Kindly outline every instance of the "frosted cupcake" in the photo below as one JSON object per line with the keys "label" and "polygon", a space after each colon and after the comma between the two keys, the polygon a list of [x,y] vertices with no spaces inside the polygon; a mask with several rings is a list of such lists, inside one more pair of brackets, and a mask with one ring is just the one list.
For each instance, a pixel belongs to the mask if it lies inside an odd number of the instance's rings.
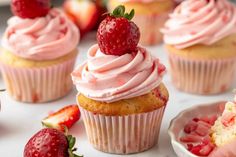
{"label": "frosted cupcake", "polygon": [[[8,92],[15,100],[26,102],[45,102],[57,99],[67,94],[72,89],[72,82],[69,74],[72,72],[78,51],[77,50],[77,45],[79,41],[79,33],[75,25],[60,11],[56,9],[50,9],[42,15],[34,15],[37,14],[38,1],[33,1],[21,4],[23,9],[25,8],[30,11],[33,8],[33,16],[29,16],[28,12],[22,13],[22,11],[18,14],[18,10],[13,7],[20,7],[15,5],[13,0],[12,9],[16,16],[11,17],[8,22],[8,26],[2,40],[2,46],[0,58],[1,70],[6,86]],[[27,8],[28,3],[32,3],[31,8]],[[42,11],[38,13],[44,13]]]}
{"label": "frosted cupcake", "polygon": [[164,66],[143,47],[137,46],[140,35],[138,27],[131,21],[133,13],[125,14],[123,6],[119,6],[112,14],[106,17],[104,21],[100,24],[97,35],[98,44],[91,47],[88,51],[88,58],[85,63],[77,67],[72,74],[72,78],[76,86],[79,93],[76,98],[80,108],[84,122],[88,138],[91,144],[97,149],[104,152],[119,154],[125,154],[142,152],[154,146],[157,142],[162,119],[168,99],[168,91],[162,82],[162,78],[166,71]]}
{"label": "frosted cupcake", "polygon": [[144,45],[154,45],[159,43],[162,42],[163,36],[160,31],[160,27],[161,29],[168,18],[168,14],[173,10],[175,6],[175,2],[172,0],[109,0],[108,5],[109,10],[113,10],[116,6],[120,4],[125,5],[127,10],[135,9],[135,16],[133,20],[139,27],[140,29],[141,34],[140,43]]}
{"label": "frosted cupcake", "polygon": [[175,86],[179,89],[183,91],[198,94],[215,94],[223,92],[230,88],[234,79],[236,63],[236,53],[235,48],[236,44],[236,7],[230,2],[226,0],[186,0],[180,4],[170,16],[170,18],[166,23],[164,28],[162,31],[164,34],[164,40],[169,57],[172,79]]}

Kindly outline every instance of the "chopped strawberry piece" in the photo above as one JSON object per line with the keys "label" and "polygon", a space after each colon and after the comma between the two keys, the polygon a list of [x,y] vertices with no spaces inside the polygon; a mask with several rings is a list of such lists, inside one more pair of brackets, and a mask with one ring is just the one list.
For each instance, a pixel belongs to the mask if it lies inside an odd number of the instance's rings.
{"label": "chopped strawberry piece", "polygon": [[184,130],[184,132],[188,134],[191,133],[191,132],[196,130],[197,126],[198,126],[196,122],[192,121],[189,122],[189,123],[185,125]]}
{"label": "chopped strawberry piece", "polygon": [[204,117],[200,117],[199,120],[205,122],[205,123],[209,123],[209,117],[207,116],[202,116]]}
{"label": "chopped strawberry piece", "polygon": [[191,142],[195,143],[196,142],[201,142],[202,141],[202,137],[197,135],[187,134],[187,135],[180,138],[180,141],[183,142],[187,143]]}
{"label": "chopped strawberry piece", "polygon": [[199,120],[199,118],[193,118],[192,120],[196,122],[200,121]]}
{"label": "chopped strawberry piece", "polygon": [[187,144],[187,148],[189,151],[193,148],[193,144]]}
{"label": "chopped strawberry piece", "polygon": [[211,144],[207,144],[209,145],[202,146],[202,147],[199,153],[200,153],[201,156],[208,156],[210,154],[214,147],[213,148]]}
{"label": "chopped strawberry piece", "polygon": [[211,128],[211,125],[208,123],[200,120],[200,122],[199,120],[197,124],[200,125],[202,125],[208,128],[208,129]]}
{"label": "chopped strawberry piece", "polygon": [[195,131],[196,133],[201,136],[205,136],[208,135],[209,131],[209,127],[208,127],[205,125],[200,124],[196,126],[198,127],[195,129]]}
{"label": "chopped strawberry piece", "polygon": [[210,143],[211,143],[211,139],[209,135],[208,135],[204,137],[202,143],[206,145]]}
{"label": "chopped strawberry piece", "polygon": [[196,155],[200,155],[199,156],[202,154],[200,152],[202,148],[201,145],[196,145],[198,146],[194,146],[190,151],[192,153]]}
{"label": "chopped strawberry piece", "polygon": [[59,130],[64,131],[65,128],[63,127],[71,128],[73,124],[79,120],[80,118],[80,112],[78,106],[79,105],[69,105],[50,115],[44,119],[42,121],[43,125],[44,125],[50,128],[54,128]]}
{"label": "chopped strawberry piece", "polygon": [[194,118],[185,125],[184,128],[185,135],[180,138],[180,141],[184,143],[186,143],[187,149],[192,153],[198,156],[207,156],[212,152],[215,147],[215,146],[211,141],[210,135],[209,135],[211,127],[215,122],[217,118],[216,114],[212,116],[206,116],[198,118]]}

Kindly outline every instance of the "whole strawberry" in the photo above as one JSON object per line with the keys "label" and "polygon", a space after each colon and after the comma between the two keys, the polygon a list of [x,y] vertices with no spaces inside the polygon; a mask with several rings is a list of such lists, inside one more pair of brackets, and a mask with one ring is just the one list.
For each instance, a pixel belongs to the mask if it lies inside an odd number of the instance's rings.
{"label": "whole strawberry", "polygon": [[51,5],[50,0],[12,0],[11,5],[11,9],[14,15],[18,16],[22,18],[33,18],[45,16],[47,15],[51,7]]}
{"label": "whole strawberry", "polygon": [[81,157],[72,153],[77,150],[75,148],[73,149],[75,142],[75,138],[70,135],[66,136],[65,137],[64,133],[58,130],[51,128],[47,128],[43,129],[34,135],[28,142],[25,147],[24,152],[24,157]]}
{"label": "whole strawberry", "polygon": [[97,39],[100,49],[104,54],[111,55],[119,55],[119,56],[127,53],[131,53],[135,51],[140,39],[140,33],[139,29],[135,23],[131,21],[129,21],[133,18],[134,14],[134,10],[132,10],[129,14],[125,12],[125,8],[122,4],[114,10],[112,14],[108,15],[101,23],[99,26],[97,33]]}

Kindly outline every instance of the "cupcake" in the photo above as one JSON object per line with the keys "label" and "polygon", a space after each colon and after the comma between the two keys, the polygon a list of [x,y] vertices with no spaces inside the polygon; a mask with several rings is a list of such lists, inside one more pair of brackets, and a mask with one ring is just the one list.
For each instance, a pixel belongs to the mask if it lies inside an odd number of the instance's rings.
{"label": "cupcake", "polygon": [[173,82],[176,87],[182,91],[197,94],[214,94],[221,93],[229,89],[231,86],[235,76],[236,58],[236,53],[235,49],[236,45],[236,7],[230,2],[226,0],[186,0],[180,4],[170,16],[170,18],[166,23],[163,29],[165,46],[168,53],[170,65],[170,70]]}
{"label": "cupcake", "polygon": [[168,91],[162,82],[162,78],[166,71],[165,66],[161,64],[159,60],[151,55],[144,47],[138,45],[140,35],[139,28],[131,21],[133,13],[129,14],[124,13],[124,6],[118,6],[113,13],[107,16],[101,23],[98,29],[97,36],[98,44],[92,46],[88,51],[88,58],[86,62],[76,68],[72,74],[72,78],[78,90],[77,101],[81,111],[88,138],[93,147],[101,151],[116,154],[126,154],[142,152],[151,148],[157,143],[162,119],[168,99]]}
{"label": "cupcake", "polygon": [[24,102],[45,102],[57,99],[64,96],[72,89],[73,85],[69,74],[72,72],[78,51],[77,50],[77,45],[79,41],[79,33],[75,25],[59,10],[50,7],[49,1],[42,4],[38,1],[28,1],[24,3],[17,2],[17,0],[12,0],[12,10],[15,15],[8,20],[8,26],[3,37],[0,57],[1,71],[8,93],[16,100]]}
{"label": "cupcake", "polygon": [[108,3],[108,10],[112,10],[119,4],[126,5],[124,6],[128,9],[126,10],[131,10],[133,7],[135,10],[135,16],[133,20],[139,27],[140,29],[141,34],[140,43],[144,45],[154,45],[159,43],[163,41],[163,36],[160,31],[160,27],[161,29],[163,27],[165,22],[168,18],[168,14],[173,10],[175,6],[175,2],[172,0],[109,0]]}
{"label": "cupcake", "polygon": [[214,125],[211,129],[211,134],[212,140],[215,144],[216,145],[216,149],[208,156],[211,157],[235,157],[236,155],[235,147],[236,145],[236,121],[236,106],[235,102],[227,102],[225,106],[225,108],[222,114],[216,121]]}

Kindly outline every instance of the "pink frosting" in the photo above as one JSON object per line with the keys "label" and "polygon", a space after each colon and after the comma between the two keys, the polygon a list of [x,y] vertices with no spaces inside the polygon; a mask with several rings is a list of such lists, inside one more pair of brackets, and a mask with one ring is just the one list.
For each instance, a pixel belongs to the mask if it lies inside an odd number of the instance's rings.
{"label": "pink frosting", "polygon": [[166,70],[164,65],[161,64],[158,59],[155,58],[143,48],[139,46],[137,54],[125,54],[121,56],[107,55],[103,54],[100,50],[97,45],[93,45],[88,51],[88,60],[83,64],[76,68],[76,69],[72,74],[72,78],[76,86],[78,91],[87,97],[97,101],[108,102],[112,102],[117,101],[122,99],[126,99],[146,94],[159,85]]}
{"label": "pink frosting", "polygon": [[9,19],[8,23],[8,27],[3,38],[3,47],[9,50],[16,55],[25,58],[35,60],[48,60],[57,58],[65,55],[69,53],[74,49],[75,49],[79,41],[80,36],[77,28],[62,12],[57,9],[52,9],[47,16],[33,19],[24,19],[15,16]]}
{"label": "pink frosting", "polygon": [[236,7],[230,2],[226,0],[186,0],[177,7],[174,12],[170,15],[170,19],[166,22],[165,26],[162,30],[164,35],[164,39],[165,43],[172,45],[179,49],[182,49],[193,45],[198,44],[210,45],[231,34],[236,32]]}

